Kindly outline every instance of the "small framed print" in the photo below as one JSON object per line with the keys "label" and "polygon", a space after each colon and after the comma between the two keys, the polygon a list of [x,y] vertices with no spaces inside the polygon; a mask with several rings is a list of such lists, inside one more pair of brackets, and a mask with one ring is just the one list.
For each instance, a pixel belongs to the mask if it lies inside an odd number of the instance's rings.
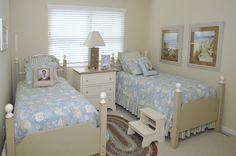
{"label": "small framed print", "polygon": [[110,55],[101,55],[101,69],[106,69],[110,68]]}
{"label": "small framed print", "polygon": [[223,31],[224,23],[222,22],[213,22],[215,23],[195,24],[190,25],[189,43],[188,62],[188,66],[205,69],[212,70],[216,70],[216,71],[220,70],[221,53],[222,49]]}
{"label": "small framed print", "polygon": [[161,30],[161,34],[162,38],[161,43],[161,62],[172,64],[180,65],[181,64],[182,48],[183,40],[183,36],[184,26],[170,26],[166,27],[162,27]]}
{"label": "small framed print", "polygon": [[40,87],[53,86],[54,82],[53,77],[53,68],[49,68],[51,67],[47,68],[34,68],[33,72],[34,71],[33,75],[34,73],[34,82],[33,86],[36,87]]}
{"label": "small framed print", "polygon": [[8,28],[5,23],[3,19],[1,17],[0,19],[0,52],[2,52],[8,49]]}

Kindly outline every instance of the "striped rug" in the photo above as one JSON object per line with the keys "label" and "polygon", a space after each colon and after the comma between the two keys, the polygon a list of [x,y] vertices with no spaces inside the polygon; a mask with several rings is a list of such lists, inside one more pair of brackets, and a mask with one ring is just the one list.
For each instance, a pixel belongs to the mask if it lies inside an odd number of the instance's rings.
{"label": "striped rug", "polygon": [[108,129],[109,135],[109,139],[107,143],[107,156],[157,156],[158,151],[157,147],[155,143],[153,143],[148,147],[143,148],[141,147],[142,139],[138,134],[131,135],[127,135],[128,124],[128,120],[125,119],[119,116],[113,115],[108,115],[107,122]]}

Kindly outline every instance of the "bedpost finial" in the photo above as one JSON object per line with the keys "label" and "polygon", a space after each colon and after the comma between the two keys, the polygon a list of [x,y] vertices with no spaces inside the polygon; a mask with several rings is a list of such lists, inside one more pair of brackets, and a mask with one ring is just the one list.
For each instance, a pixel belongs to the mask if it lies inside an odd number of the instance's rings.
{"label": "bedpost finial", "polygon": [[64,53],[63,58],[65,61],[66,59],[66,55]]}
{"label": "bedpost finial", "polygon": [[12,104],[8,104],[5,106],[5,110],[7,114],[4,116],[7,118],[12,118],[14,116],[12,112],[13,110],[13,105]]}
{"label": "bedpost finial", "polygon": [[181,92],[181,89],[180,91],[181,87],[181,83],[176,83],[176,92]]}
{"label": "bedpost finial", "polygon": [[19,63],[19,58],[17,57],[15,57],[15,63]]}
{"label": "bedpost finial", "polygon": [[220,78],[219,83],[223,84],[225,81],[225,80],[224,76],[220,76]]}
{"label": "bedpost finial", "polygon": [[144,56],[147,57],[148,53],[148,51],[146,49],[144,52]]}
{"label": "bedpost finial", "polygon": [[105,99],[106,97],[106,93],[105,92],[101,92],[100,95],[101,100],[100,101],[101,104],[105,104],[106,103]]}
{"label": "bedpost finial", "polygon": [[102,98],[100,99],[105,99],[106,97],[106,93],[105,92],[101,92],[100,97]]}

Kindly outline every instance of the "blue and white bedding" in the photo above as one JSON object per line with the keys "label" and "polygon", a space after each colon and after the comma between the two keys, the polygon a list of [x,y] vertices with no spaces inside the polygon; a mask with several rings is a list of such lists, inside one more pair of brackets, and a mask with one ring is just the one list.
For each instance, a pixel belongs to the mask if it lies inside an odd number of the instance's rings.
{"label": "blue and white bedding", "polygon": [[32,88],[32,85],[28,85],[22,81],[18,83],[16,95],[15,112],[14,110],[15,118],[15,143],[20,143],[24,136],[31,134],[35,132],[47,130],[72,125],[90,122],[98,126],[98,113],[95,107],[89,103],[89,101],[85,98],[77,91],[70,86],[63,78],[59,78],[57,83],[52,87],[36,88]]}
{"label": "blue and white bedding", "polygon": [[146,107],[150,107],[159,112],[163,113],[166,117],[166,131],[168,131],[172,125],[172,120],[171,122],[173,111],[172,111],[174,92],[175,94],[175,87],[176,83],[181,83],[182,85],[181,89],[182,93],[182,99],[184,104],[185,104],[192,100],[202,99],[207,98],[210,96],[216,96],[216,92],[214,88],[200,81],[188,79],[183,77],[177,76],[172,75],[164,73],[159,73],[158,75],[145,77],[140,75],[132,75],[123,71],[117,73],[116,101],[116,102],[124,107],[134,114],[139,116],[139,108]]}

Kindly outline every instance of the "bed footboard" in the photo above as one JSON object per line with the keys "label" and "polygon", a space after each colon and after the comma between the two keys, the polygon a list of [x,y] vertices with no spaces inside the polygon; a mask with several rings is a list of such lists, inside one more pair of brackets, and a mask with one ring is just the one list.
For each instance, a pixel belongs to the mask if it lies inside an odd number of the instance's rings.
{"label": "bed footboard", "polygon": [[217,97],[210,97],[206,99],[203,99],[194,101],[190,101],[188,104],[184,105],[182,103],[181,88],[181,84],[179,83],[176,84],[176,89],[174,98],[173,109],[173,123],[171,131],[171,147],[175,149],[178,145],[179,137],[179,133],[184,131],[189,130],[208,123],[215,122],[216,122],[216,126],[215,130],[219,132],[221,129],[222,118],[223,112],[224,103],[225,85],[224,78],[222,75],[218,84],[218,88]]}
{"label": "bed footboard", "polygon": [[5,107],[6,115],[5,114],[6,134],[6,152],[7,156],[33,156],[31,155],[38,156],[72,156],[77,154],[82,155],[91,155],[98,154],[101,156],[106,156],[106,140],[107,118],[107,105],[105,99],[106,95],[103,91],[101,94],[101,98],[99,110],[100,117],[99,120],[100,125],[98,128],[91,123],[87,123],[59,128],[40,132],[35,133],[25,136],[19,144],[15,144],[14,140],[15,136],[14,118],[14,114],[12,113],[13,109],[13,105],[8,103]]}
{"label": "bed footboard", "polygon": [[15,156],[15,147],[14,138],[15,134],[14,119],[14,114],[12,113],[13,109],[13,105],[12,104],[8,104],[5,106],[5,110],[7,114],[5,116],[5,121],[6,127],[5,125],[6,131],[6,155],[9,156]]}

